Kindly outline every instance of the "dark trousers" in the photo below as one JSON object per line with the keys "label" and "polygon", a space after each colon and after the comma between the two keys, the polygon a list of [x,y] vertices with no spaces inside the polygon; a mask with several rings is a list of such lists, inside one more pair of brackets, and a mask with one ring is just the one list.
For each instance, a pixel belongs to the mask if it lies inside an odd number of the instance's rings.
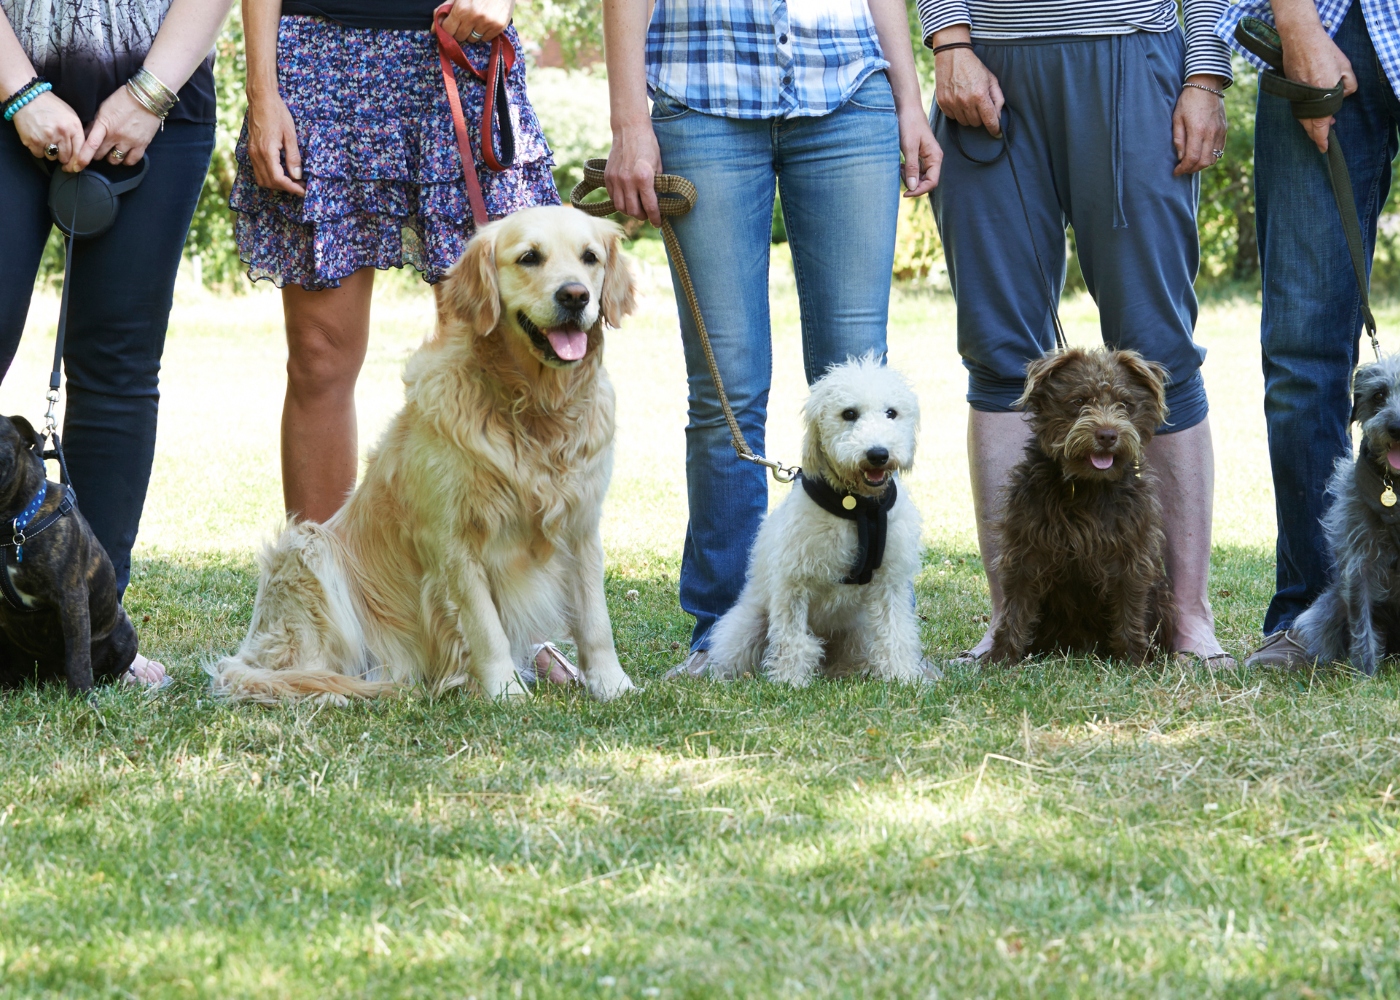
{"label": "dark trousers", "polygon": [[[1286,100],[1259,93],[1255,137],[1256,215],[1263,287],[1262,344],[1266,418],[1277,515],[1276,591],[1264,619],[1265,634],[1288,627],[1325,587],[1332,563],[1320,522],[1326,507],[1325,485],[1337,461],[1350,456],[1350,377],[1356,364],[1361,323],[1359,294],[1324,158],[1293,116]],[[1358,79],[1358,92],[1347,98],[1336,120],[1369,258],[1373,252],[1378,214],[1387,197],[1399,138],[1400,104],[1377,59],[1359,3],[1353,3],[1334,39],[1349,59]]]}
{"label": "dark trousers", "polygon": [[[149,146],[150,169],[141,187],[123,197],[116,225],[102,237],[75,243],[64,359],[66,404],[62,441],[80,508],[114,563],[119,591],[124,591],[130,575],[130,554],[137,534],[153,461],[157,423],[160,365],[178,264],[213,150],[214,125],[170,121]],[[0,373],[7,373],[20,342],[40,261],[52,224],[47,205],[48,179],[35,166],[12,126],[0,126],[0,317]],[[32,386],[31,419],[41,416],[46,380]]]}

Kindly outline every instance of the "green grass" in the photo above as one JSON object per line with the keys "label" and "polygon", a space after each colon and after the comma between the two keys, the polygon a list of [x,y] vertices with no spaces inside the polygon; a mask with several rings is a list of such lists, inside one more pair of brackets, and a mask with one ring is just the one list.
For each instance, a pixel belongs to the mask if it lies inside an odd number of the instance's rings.
{"label": "green grass", "polygon": [[[792,996],[1089,997],[1347,997],[1400,995],[1400,684],[1391,669],[1365,684],[1330,674],[1284,678],[1059,659],[983,674],[956,671],[930,691],[842,681],[795,693],[762,683],[661,683],[690,635],[674,596],[685,504],[682,483],[683,373],[665,276],[649,268],[643,311],[608,346],[620,398],[619,463],[605,521],[610,609],[624,664],[646,689],[608,706],[553,690],[517,706],[415,696],[345,709],[232,707],[211,700],[199,664],[239,641],[255,585],[253,547],[276,527],[279,505],[276,440],[282,357],[275,295],[222,300],[181,292],[167,352],[160,450],[129,605],[148,649],[171,665],[178,683],[158,696],[105,689],[92,706],[50,690],[5,694],[0,708],[0,996],[281,997]],[[908,482],[928,521],[918,596],[929,651],[952,653],[981,631],[987,601],[969,518],[960,381],[947,296],[905,291],[893,308],[892,357],[919,385],[925,412],[920,464]],[[1272,506],[1259,410],[1256,305],[1213,303],[1201,316],[1220,468],[1213,591],[1223,639],[1237,653],[1255,639],[1272,577]],[[398,367],[428,323],[428,299],[400,284],[376,308],[375,344],[360,394],[366,442],[398,403]],[[772,452],[795,456],[801,391],[790,272],[774,273],[777,355]],[[38,415],[53,301],[36,299],[33,326],[0,405]],[[1076,300],[1065,311],[1076,340],[1093,331],[1093,305]]]}

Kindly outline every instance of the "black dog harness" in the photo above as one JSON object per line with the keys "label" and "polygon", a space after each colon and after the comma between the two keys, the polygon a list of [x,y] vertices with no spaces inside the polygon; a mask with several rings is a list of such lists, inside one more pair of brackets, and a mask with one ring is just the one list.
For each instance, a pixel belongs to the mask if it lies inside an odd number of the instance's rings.
{"label": "black dog harness", "polygon": [[881,567],[886,543],[888,514],[897,500],[897,489],[895,481],[891,479],[885,492],[880,497],[867,497],[838,491],[824,479],[799,473],[798,478],[807,495],[824,510],[841,519],[855,521],[857,528],[857,544],[856,555],[852,570],[841,582],[845,584],[865,585],[871,582],[874,570]]}
{"label": "black dog harness", "polygon": [[64,483],[61,487],[64,492],[59,506],[35,522],[35,517],[47,498],[51,485],[46,479],[37,494],[23,510],[11,520],[12,538],[8,541],[0,542],[0,592],[11,608],[19,612],[30,613],[38,610],[26,605],[10,578],[10,549],[14,550],[14,562],[19,565],[23,559],[23,546],[30,539],[42,533],[74,509],[76,500],[72,487]]}

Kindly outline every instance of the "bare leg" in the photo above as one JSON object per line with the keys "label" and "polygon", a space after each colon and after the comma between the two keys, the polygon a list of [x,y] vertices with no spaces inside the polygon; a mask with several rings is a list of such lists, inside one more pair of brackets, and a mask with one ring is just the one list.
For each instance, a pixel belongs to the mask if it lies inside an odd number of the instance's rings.
{"label": "bare leg", "polygon": [[1207,657],[1224,652],[1215,635],[1214,619],[1208,592],[1211,548],[1214,465],[1213,444],[1208,419],[1187,430],[1155,437],[1146,448],[1149,464],[1160,480],[1160,495],[1166,539],[1165,563],[1178,609],[1178,619],[1172,649]]}
{"label": "bare leg", "polygon": [[1012,470],[1021,459],[1031,434],[1024,414],[987,412],[970,409],[967,436],[970,475],[980,554],[987,572],[991,603],[990,623],[983,637],[970,651],[975,656],[991,650],[993,633],[1001,618],[1005,596],[992,568],[999,550],[990,530],[990,523],[998,512],[1001,492]]}
{"label": "bare leg", "polygon": [[364,268],[343,279],[339,288],[309,292],[291,284],[282,289],[288,346],[288,381],[281,431],[284,501],[287,512],[310,521],[325,522],[338,510],[355,484],[359,464],[354,389],[367,350],[374,268]]}

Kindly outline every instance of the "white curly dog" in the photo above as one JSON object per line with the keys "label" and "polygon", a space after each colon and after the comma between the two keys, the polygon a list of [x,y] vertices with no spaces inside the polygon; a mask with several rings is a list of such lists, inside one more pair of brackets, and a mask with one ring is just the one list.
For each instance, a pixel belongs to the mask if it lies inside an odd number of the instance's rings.
{"label": "white curly dog", "polygon": [[769,679],[801,688],[819,675],[867,674],[884,680],[921,681],[937,675],[923,663],[911,585],[921,561],[921,516],[909,497],[897,488],[897,474],[912,467],[920,418],[917,398],[905,378],[870,355],[834,367],[812,386],[804,411],[806,425],[801,476],[788,497],[765,519],[751,552],[747,582],[736,604],[714,627],[709,653],[709,676],[725,680],[761,669]]}

